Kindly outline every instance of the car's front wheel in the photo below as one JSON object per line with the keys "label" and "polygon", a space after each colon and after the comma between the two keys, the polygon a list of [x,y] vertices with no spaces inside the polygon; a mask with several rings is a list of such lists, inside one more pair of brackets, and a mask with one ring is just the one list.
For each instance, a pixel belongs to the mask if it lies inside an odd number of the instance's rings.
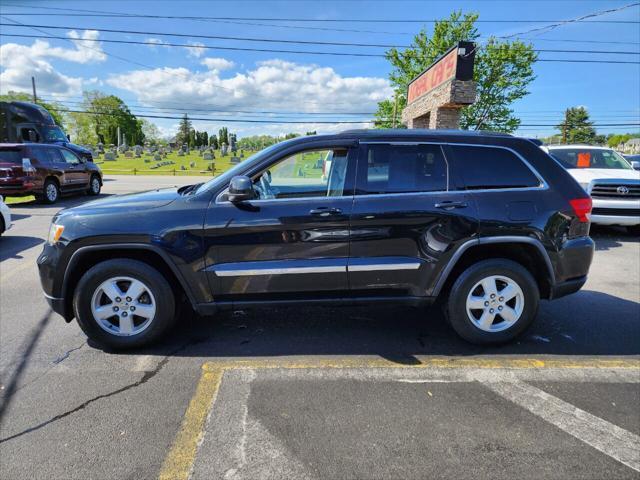
{"label": "car's front wheel", "polygon": [[505,259],[492,259],[479,262],[466,269],[456,280],[451,290],[447,305],[448,320],[456,332],[467,341],[478,344],[500,344],[511,340],[520,334],[529,326],[536,316],[539,302],[539,292],[537,284],[530,272],[518,263]]}
{"label": "car's front wheel", "polygon": [[104,346],[115,349],[139,347],[150,344],[162,336],[174,322],[175,314],[174,294],[168,282],[160,272],[145,263],[128,259],[114,259],[97,264],[86,272],[80,280],[75,291],[73,303],[75,315],[81,328],[89,338]]}
{"label": "car's front wheel", "polygon": [[101,185],[100,180],[97,175],[92,175],[92,176],[89,183],[88,194],[94,196],[96,196],[100,194],[101,189]]}

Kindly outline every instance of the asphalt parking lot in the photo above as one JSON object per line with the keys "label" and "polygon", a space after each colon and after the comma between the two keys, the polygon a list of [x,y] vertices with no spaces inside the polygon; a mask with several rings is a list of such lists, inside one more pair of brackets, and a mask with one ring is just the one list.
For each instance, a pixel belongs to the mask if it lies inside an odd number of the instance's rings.
{"label": "asphalt parking lot", "polygon": [[[534,478],[567,479],[640,478],[640,242],[618,228],[594,228],[597,250],[587,285],[578,294],[542,304],[537,322],[518,342],[497,348],[473,347],[458,339],[436,310],[385,307],[282,309],[270,311],[239,311],[212,318],[185,317],[167,341],[146,350],[114,354],[89,345],[78,326],[50,313],[41,292],[35,264],[52,216],[58,209],[87,201],[87,197],[70,197],[55,206],[30,204],[12,208],[15,226],[0,239],[0,478],[22,479],[192,478],[196,479],[313,478]],[[104,195],[200,181],[193,177],[112,177],[105,182]]]}

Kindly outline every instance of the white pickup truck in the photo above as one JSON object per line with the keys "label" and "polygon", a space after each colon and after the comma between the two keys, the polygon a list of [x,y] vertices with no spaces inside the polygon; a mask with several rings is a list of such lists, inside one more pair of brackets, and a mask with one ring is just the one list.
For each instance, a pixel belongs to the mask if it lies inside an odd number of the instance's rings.
{"label": "white pickup truck", "polygon": [[609,148],[584,145],[559,145],[542,147],[565,167],[592,198],[593,202],[593,208],[590,221],[595,224],[626,226],[633,235],[640,235],[640,171],[636,171],[628,161],[621,155]]}

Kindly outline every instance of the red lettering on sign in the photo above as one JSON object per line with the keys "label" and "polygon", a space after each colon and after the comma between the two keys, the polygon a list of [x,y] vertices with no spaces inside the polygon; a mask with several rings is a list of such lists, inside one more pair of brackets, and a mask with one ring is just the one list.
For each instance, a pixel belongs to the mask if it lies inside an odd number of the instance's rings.
{"label": "red lettering on sign", "polygon": [[408,102],[411,103],[419,97],[429,92],[455,76],[458,56],[457,49],[454,49],[437,63],[426,71],[409,85],[408,94]]}

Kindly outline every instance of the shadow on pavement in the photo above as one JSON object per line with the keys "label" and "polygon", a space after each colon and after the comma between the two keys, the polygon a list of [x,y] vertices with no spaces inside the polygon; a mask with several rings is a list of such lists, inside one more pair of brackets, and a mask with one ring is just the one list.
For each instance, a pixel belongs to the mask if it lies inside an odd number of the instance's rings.
{"label": "shadow on pavement", "polygon": [[604,226],[592,225],[590,234],[596,245],[596,251],[603,251],[622,246],[622,242],[633,242],[637,243],[640,242],[640,237],[635,236],[630,233],[623,227]]}
{"label": "shadow on pavement", "polygon": [[23,258],[20,253],[33,247],[43,243],[43,239],[35,237],[25,236],[3,235],[0,239],[0,261],[2,261],[10,258],[17,259],[21,259]]}
{"label": "shadow on pavement", "polygon": [[530,329],[516,341],[499,347],[482,347],[469,344],[460,339],[445,321],[440,310],[434,307],[424,310],[405,307],[284,308],[279,309],[230,312],[203,318],[185,316],[164,343],[152,348],[131,352],[164,356],[181,344],[187,345],[173,355],[204,358],[303,355],[377,355],[401,364],[417,363],[416,355],[468,356],[473,355],[640,355],[640,304],[599,292],[583,291],[573,296],[551,302],[542,302],[538,317]]}

